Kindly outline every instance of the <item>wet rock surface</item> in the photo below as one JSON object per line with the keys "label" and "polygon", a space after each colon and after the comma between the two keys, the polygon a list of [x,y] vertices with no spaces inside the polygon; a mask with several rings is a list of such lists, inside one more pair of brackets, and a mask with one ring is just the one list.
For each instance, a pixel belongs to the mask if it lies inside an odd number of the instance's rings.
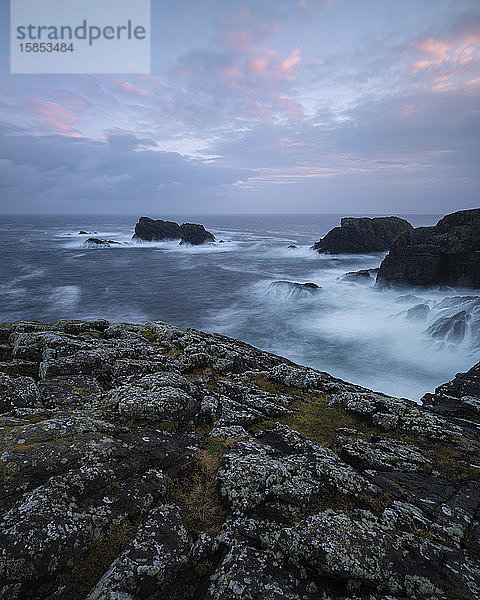
{"label": "wet rock surface", "polygon": [[207,242],[211,242],[215,241],[215,237],[202,226],[204,225],[187,223],[180,225],[174,222],[159,220],[155,220],[148,217],[140,217],[135,227],[135,232],[132,239],[137,239],[146,241],[161,240],[174,240],[179,239],[181,243],[186,243],[194,245],[198,245]]}
{"label": "wet rock surface", "polygon": [[319,252],[335,254],[344,253],[360,253],[381,252],[389,249],[397,236],[402,232],[413,230],[412,226],[405,220],[398,217],[352,218],[341,218],[341,226],[330,230],[327,235],[314,244],[313,248]]}
{"label": "wet rock surface", "polygon": [[0,600],[272,599],[311,600],[472,600],[480,596],[480,364],[424,397],[424,406],[368,390],[220,335],[180,329],[162,322],[142,324],[112,323],[99,319],[94,321],[64,320],[52,325],[25,320],[0,326],[4,365],[0,374]]}
{"label": "wet rock surface", "polygon": [[284,297],[309,297],[321,290],[320,286],[313,282],[305,282],[305,283],[285,281],[279,280],[280,281],[275,281],[270,284],[268,289],[268,293],[275,296]]}
{"label": "wet rock surface", "polygon": [[480,208],[453,213],[445,216],[434,227],[423,227],[407,230],[396,238],[388,254],[382,262],[378,275],[377,282],[384,284],[423,286],[452,285],[480,289]]}

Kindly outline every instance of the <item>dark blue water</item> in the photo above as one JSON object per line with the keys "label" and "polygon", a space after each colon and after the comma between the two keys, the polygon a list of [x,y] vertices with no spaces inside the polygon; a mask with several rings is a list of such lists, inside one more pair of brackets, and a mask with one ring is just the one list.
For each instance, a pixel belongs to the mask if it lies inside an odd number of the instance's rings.
{"label": "dark blue water", "polygon": [[[352,381],[396,395],[417,398],[449,378],[456,372],[470,367],[476,359],[467,339],[457,346],[439,347],[425,333],[426,324],[392,317],[406,308],[398,299],[400,292],[376,289],[373,285],[352,283],[338,279],[347,271],[378,266],[384,255],[324,256],[310,250],[310,245],[339,223],[340,215],[277,215],[177,217],[169,216],[169,220],[199,222],[225,243],[195,247],[181,246],[176,242],[132,243],[131,236],[138,216],[42,216],[0,216],[0,321],[7,321],[25,318],[54,322],[60,318],[105,318],[116,321],[162,320],[181,326],[220,332]],[[268,288],[274,280],[313,281],[323,288],[317,295],[291,296]],[[78,235],[79,230],[96,231],[95,236],[122,242],[109,248],[87,248],[84,243],[87,236]],[[415,215],[407,218],[415,226],[435,224],[439,216]],[[427,292],[430,302],[465,291],[450,290],[446,292]],[[299,246],[293,250],[286,247],[293,243]]]}

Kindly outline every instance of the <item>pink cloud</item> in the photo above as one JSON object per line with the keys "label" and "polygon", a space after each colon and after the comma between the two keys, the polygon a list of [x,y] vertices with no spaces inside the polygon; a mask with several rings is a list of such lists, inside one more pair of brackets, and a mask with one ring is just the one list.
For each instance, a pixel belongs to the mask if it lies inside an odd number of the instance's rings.
{"label": "pink cloud", "polygon": [[149,97],[154,95],[153,93],[149,91],[142,88],[137,87],[130,83],[124,80],[118,79],[117,81],[119,86],[125,90],[131,93],[136,95],[145,96]]}
{"label": "pink cloud", "polygon": [[480,76],[478,77],[477,77],[468,81],[467,84],[467,86],[480,86]]}
{"label": "pink cloud", "polygon": [[71,124],[77,122],[79,118],[77,114],[71,110],[57,103],[34,99],[25,106],[28,113],[43,120],[47,124],[49,129],[55,133],[69,137],[83,137],[77,130],[73,128]]}
{"label": "pink cloud", "polygon": [[226,34],[225,39],[227,43],[232,49],[245,53],[249,53],[255,46],[253,39],[252,32],[247,30],[236,30],[230,32]]}
{"label": "pink cloud", "polygon": [[301,121],[304,117],[304,113],[302,108],[300,104],[293,99],[282,96],[278,97],[278,103],[281,108],[286,111],[288,115],[292,120],[297,121]]}
{"label": "pink cloud", "polygon": [[280,69],[285,72],[290,72],[301,60],[300,51],[297,47],[297,49],[293,50],[289,56],[280,64]]}
{"label": "pink cloud", "polygon": [[454,87],[464,87],[480,70],[480,34],[465,31],[447,39],[441,39],[430,37],[420,40],[414,45],[414,49],[420,56],[412,62],[410,69],[412,74],[421,76],[423,80],[419,80],[420,84],[434,91],[439,91]]}
{"label": "pink cloud", "polygon": [[267,50],[264,52],[256,56],[249,62],[247,66],[247,70],[251,73],[258,74],[262,74],[267,72],[272,69],[273,63],[278,54],[276,51],[271,50]]}

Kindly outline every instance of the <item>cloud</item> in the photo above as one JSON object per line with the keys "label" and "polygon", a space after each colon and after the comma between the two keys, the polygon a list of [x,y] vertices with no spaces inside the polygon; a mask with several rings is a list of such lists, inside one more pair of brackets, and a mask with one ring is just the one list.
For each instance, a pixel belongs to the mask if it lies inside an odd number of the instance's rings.
{"label": "cloud", "polygon": [[[107,142],[101,142],[57,136],[34,137],[27,134],[3,137],[0,146],[0,169],[5,176],[1,178],[1,192],[4,203],[3,209],[14,209],[26,212],[41,204],[47,212],[60,208],[67,212],[76,212],[81,201],[82,210],[107,211],[120,207],[123,211],[127,208],[132,212],[145,208],[159,213],[166,209],[175,212],[175,204],[179,209],[186,205],[190,211],[196,202],[218,200],[220,186],[232,184],[248,176],[249,171],[186,158],[176,153],[157,151],[145,147],[152,141],[127,134],[116,133],[109,136]],[[166,189],[170,191],[168,196],[163,195]]]}
{"label": "cloud", "polygon": [[6,77],[0,105],[8,135],[2,140],[4,182],[10,207],[35,201],[59,208],[64,197],[71,206],[127,207],[129,203],[190,208],[204,202],[206,207],[238,210],[275,208],[275,198],[291,196],[292,206],[317,208],[315,198],[326,194],[349,201],[358,187],[380,207],[385,198],[401,198],[402,191],[418,201],[420,194],[433,207],[439,191],[455,203],[462,194],[470,195],[479,182],[474,157],[478,155],[480,64],[480,10],[476,1],[449,2],[441,12],[431,3],[368,2],[360,3],[283,0],[269,2],[225,0],[221,2],[188,3],[188,12],[178,3],[157,3],[153,13],[153,74],[139,75]]}

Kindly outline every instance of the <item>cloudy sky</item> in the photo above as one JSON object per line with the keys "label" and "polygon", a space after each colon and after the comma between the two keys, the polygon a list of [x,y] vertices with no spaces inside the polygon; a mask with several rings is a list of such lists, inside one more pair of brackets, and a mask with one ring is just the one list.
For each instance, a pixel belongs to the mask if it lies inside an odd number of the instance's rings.
{"label": "cloudy sky", "polygon": [[480,174],[480,1],[469,0],[152,0],[152,74],[146,75],[10,75],[8,2],[1,1],[0,186],[0,212],[89,213],[197,213],[439,213],[479,206]]}

